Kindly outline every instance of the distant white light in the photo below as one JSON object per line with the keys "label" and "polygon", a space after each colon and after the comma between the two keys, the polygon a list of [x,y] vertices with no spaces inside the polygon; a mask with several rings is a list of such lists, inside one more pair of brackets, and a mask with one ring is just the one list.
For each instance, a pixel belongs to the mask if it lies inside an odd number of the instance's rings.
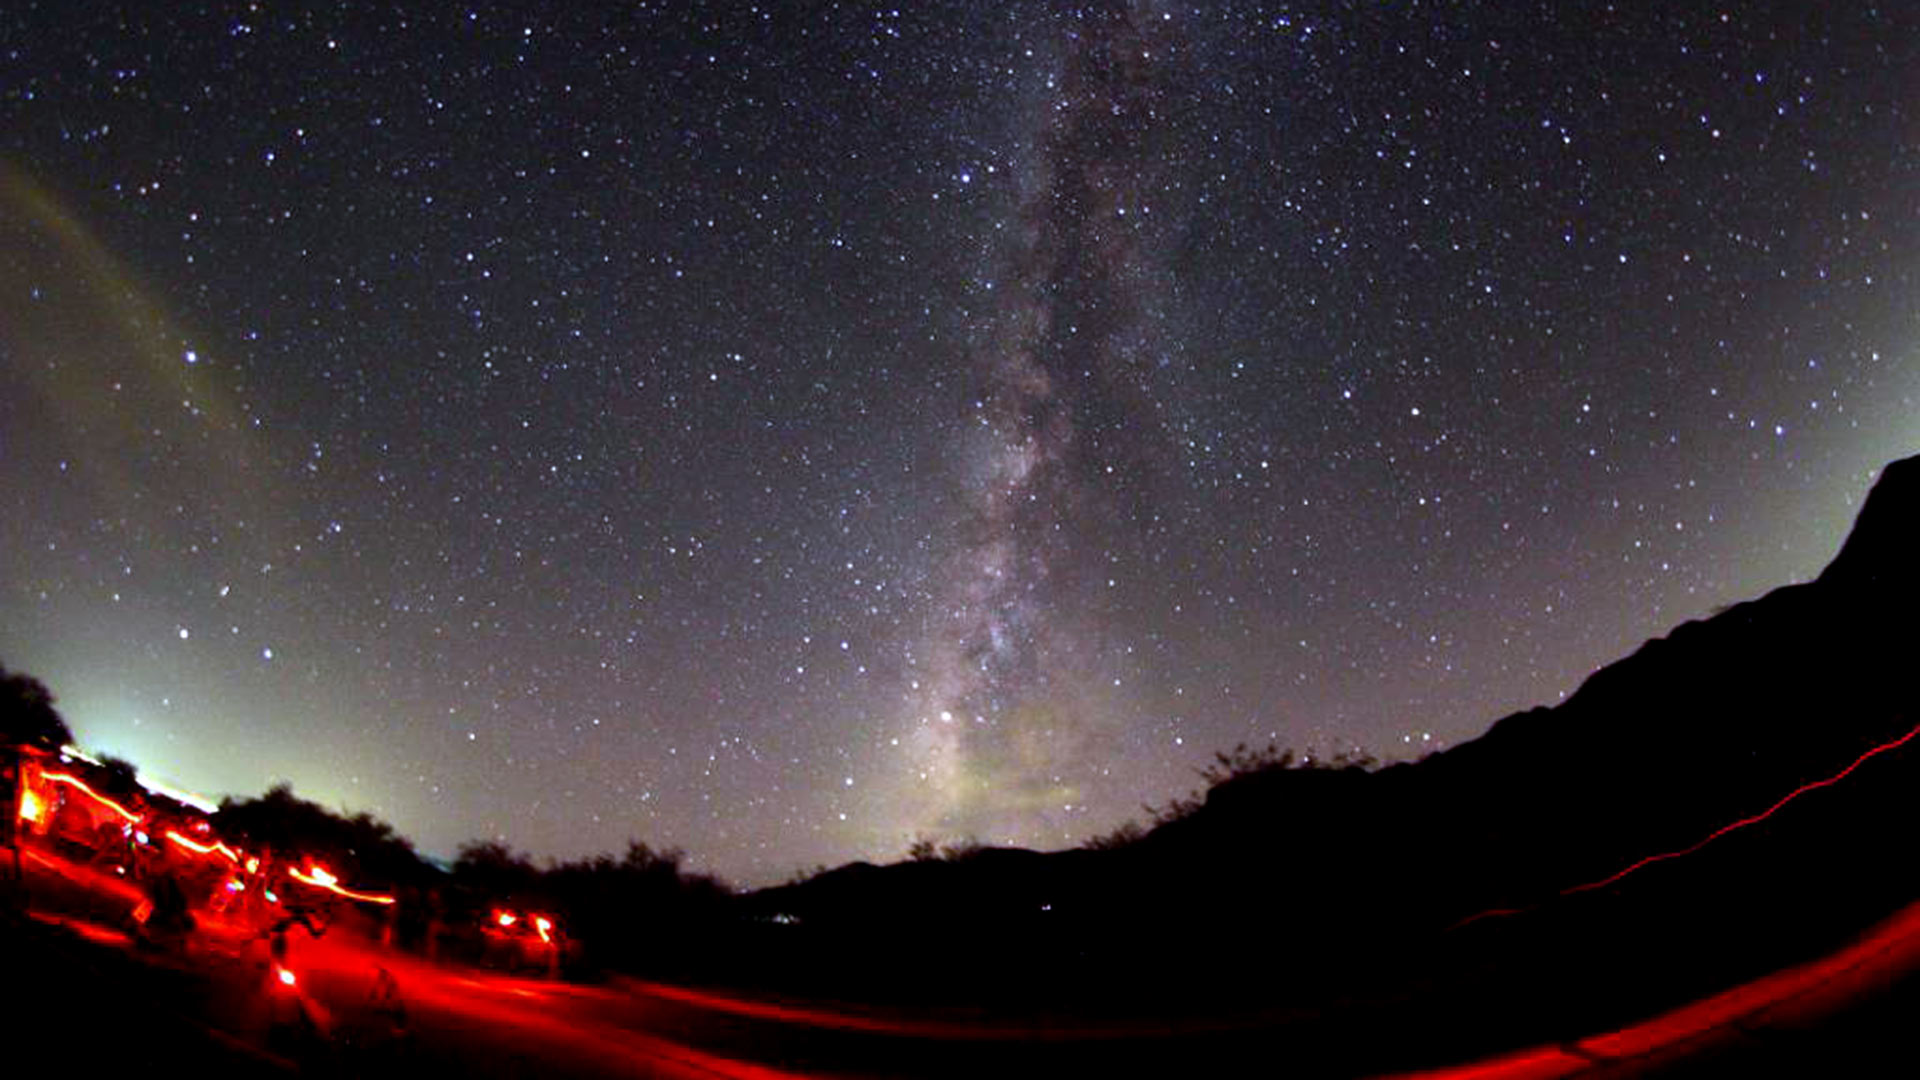
{"label": "distant white light", "polygon": [[96,758],[92,757],[75,746],[70,744],[61,746],[62,757],[80,760],[99,767],[102,763]]}
{"label": "distant white light", "polygon": [[204,813],[216,813],[219,809],[218,803],[203,796],[170,786],[136,772],[136,781],[143,788],[148,791],[194,807]]}

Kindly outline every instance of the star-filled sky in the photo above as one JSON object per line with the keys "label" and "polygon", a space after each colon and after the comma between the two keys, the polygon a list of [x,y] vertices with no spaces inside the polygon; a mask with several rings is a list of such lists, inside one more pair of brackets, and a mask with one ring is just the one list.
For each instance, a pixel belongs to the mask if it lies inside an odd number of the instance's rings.
{"label": "star-filled sky", "polygon": [[257,793],[278,778],[325,804],[380,814],[434,853],[483,837],[562,859],[648,841],[745,885],[852,858],[895,859],[915,837],[1072,846],[1195,786],[1194,768],[1238,742],[1408,758],[1473,737],[1504,713],[1560,699],[1593,670],[1679,622],[1820,570],[1881,464],[1920,449],[1920,8],[1905,3],[1358,3],[532,4],[26,3],[0,14],[0,661],[48,681],[82,743],[206,794]]}

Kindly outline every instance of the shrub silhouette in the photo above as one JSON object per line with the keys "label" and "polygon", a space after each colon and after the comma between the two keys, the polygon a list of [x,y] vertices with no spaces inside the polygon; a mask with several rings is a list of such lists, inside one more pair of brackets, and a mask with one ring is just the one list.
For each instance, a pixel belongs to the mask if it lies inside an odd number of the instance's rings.
{"label": "shrub silhouette", "polygon": [[42,681],[23,673],[11,672],[0,664],[0,741],[9,744],[23,744],[51,750],[71,743],[73,738],[68,726],[54,706],[55,698]]}
{"label": "shrub silhouette", "polygon": [[935,837],[923,835],[916,838],[908,848],[907,862],[960,862],[976,857],[989,846],[975,836],[943,841]]}
{"label": "shrub silhouette", "polygon": [[291,783],[281,782],[257,798],[223,798],[217,822],[223,836],[254,848],[264,848],[282,859],[315,859],[348,881],[382,889],[428,883],[440,874],[417,854],[411,842],[397,833],[391,825],[364,811],[350,816],[295,796]]}
{"label": "shrub silhouette", "polygon": [[1195,770],[1204,787],[1159,805],[1145,803],[1144,808],[1153,825],[1128,838],[1121,835],[1127,826],[1095,841],[1106,847],[1121,846],[1143,838],[1152,829],[1188,819],[1206,806],[1212,793],[1227,783],[1291,772],[1339,772],[1353,770],[1371,772],[1379,766],[1378,759],[1364,751],[1342,750],[1325,757],[1316,757],[1311,751],[1297,755],[1294,750],[1270,743],[1263,747],[1255,747],[1243,742],[1226,751],[1215,751],[1213,763]]}
{"label": "shrub silhouette", "polygon": [[1148,829],[1135,820],[1129,819],[1109,832],[1090,838],[1082,843],[1081,848],[1096,851],[1119,850],[1135,844],[1147,835]]}

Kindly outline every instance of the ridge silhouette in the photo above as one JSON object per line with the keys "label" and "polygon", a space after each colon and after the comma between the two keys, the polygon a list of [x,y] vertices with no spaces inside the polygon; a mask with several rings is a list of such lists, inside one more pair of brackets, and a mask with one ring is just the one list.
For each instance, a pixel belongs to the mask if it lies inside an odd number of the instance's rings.
{"label": "ridge silhouette", "polygon": [[[1085,970],[1161,969],[1195,959],[1194,932],[1232,935],[1221,964],[1342,962],[1356,951],[1398,948],[1490,908],[1538,908],[1570,887],[1603,880],[1650,854],[1685,850],[1730,823],[1762,812],[1796,789],[1832,776],[1920,723],[1910,677],[1920,535],[1920,456],[1889,463],[1872,489],[1839,553],[1819,576],[1679,626],[1593,674],[1563,702],[1506,716],[1477,738],[1421,760],[1377,769],[1266,769],[1235,776],[1211,788],[1199,808],[1115,849],[1047,853],[987,847],[950,859],[847,865],[745,898],[748,913],[813,927],[813,938],[874,958],[859,942],[935,935],[946,953],[1070,957]],[[1846,906],[1851,918],[1911,887],[1913,876],[1888,861],[1875,823],[1913,818],[1898,794],[1920,764],[1920,749],[1900,746],[1742,837],[1664,866],[1647,883],[1593,890],[1636,918],[1653,918],[1636,904],[1734,902],[1722,893],[1758,885],[1824,916]],[[1832,894],[1816,879],[1870,864],[1882,867],[1874,882]],[[1774,850],[1823,870],[1789,882]]]}

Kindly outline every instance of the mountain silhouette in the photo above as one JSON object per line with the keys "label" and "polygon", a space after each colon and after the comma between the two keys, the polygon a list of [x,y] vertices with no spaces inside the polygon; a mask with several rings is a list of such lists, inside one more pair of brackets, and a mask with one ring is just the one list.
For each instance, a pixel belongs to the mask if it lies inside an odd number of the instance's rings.
{"label": "mountain silhouette", "polygon": [[[1684,624],[1595,673],[1562,703],[1501,718],[1482,736],[1416,762],[1377,769],[1263,768],[1214,785],[1198,808],[1120,849],[1050,853],[987,848],[958,859],[844,867],[746,898],[750,913],[813,926],[836,947],[934,928],[956,955],[978,945],[1091,962],[1117,944],[1133,964],[1188,955],[1181,936],[1198,928],[1236,935],[1235,955],[1343,951],[1357,940],[1414,940],[1480,914],[1545,908],[1652,855],[1681,851],[1827,778],[1914,728],[1915,603],[1920,586],[1920,456],[1885,467],[1841,550],[1820,576]],[[1621,904],[1675,904],[1681,894],[1736,904],[1729,882],[1806,904],[1836,903],[1814,876],[1789,877],[1784,860],[1818,861],[1828,875],[1885,860],[1875,823],[1906,808],[1898,795],[1920,764],[1920,739],[1861,766],[1859,778],[1821,791],[1755,830],[1760,839],[1720,842],[1682,867],[1649,872],[1645,886],[1608,885]],[[1268,947],[1246,943],[1269,929],[1306,944]]]}

